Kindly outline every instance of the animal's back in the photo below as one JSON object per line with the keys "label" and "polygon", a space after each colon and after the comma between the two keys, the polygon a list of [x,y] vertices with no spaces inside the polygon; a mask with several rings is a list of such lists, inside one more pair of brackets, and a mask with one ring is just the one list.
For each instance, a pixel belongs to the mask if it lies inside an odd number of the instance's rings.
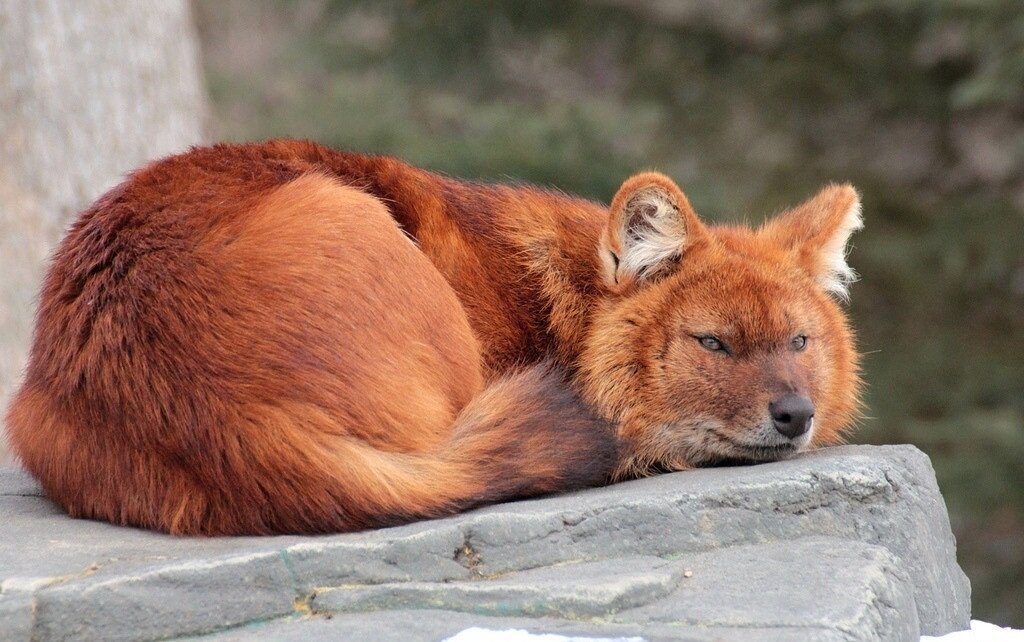
{"label": "animal's back", "polygon": [[[365,483],[345,476],[382,474],[359,469],[360,457],[429,451],[447,439],[456,414],[481,387],[478,348],[461,307],[449,285],[396,226],[381,202],[295,161],[262,158],[257,148],[206,148],[145,167],[100,200],[82,216],[58,248],[42,291],[29,369],[8,416],[9,439],[26,467],[40,478],[48,494],[75,515],[182,532],[262,532],[340,530],[375,523],[360,511],[380,510],[381,498],[348,497]],[[339,469],[337,457],[347,457],[355,472]],[[415,502],[393,510],[415,513]]]}

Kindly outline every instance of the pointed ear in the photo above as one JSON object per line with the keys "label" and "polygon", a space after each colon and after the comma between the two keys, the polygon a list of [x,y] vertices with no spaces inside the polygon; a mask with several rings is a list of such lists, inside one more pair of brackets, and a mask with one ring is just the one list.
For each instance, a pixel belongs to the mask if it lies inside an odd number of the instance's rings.
{"label": "pointed ear", "polygon": [[829,185],[809,200],[768,222],[759,233],[796,254],[799,264],[828,292],[844,300],[848,300],[848,286],[858,277],[846,261],[849,240],[852,234],[863,227],[860,198],[855,189],[849,184]]}
{"label": "pointed ear", "polygon": [[672,180],[660,173],[646,172],[632,177],[623,184],[612,201],[608,223],[602,235],[599,251],[607,285],[620,291],[632,284],[659,278],[671,272],[687,246],[706,231],[684,194]]}

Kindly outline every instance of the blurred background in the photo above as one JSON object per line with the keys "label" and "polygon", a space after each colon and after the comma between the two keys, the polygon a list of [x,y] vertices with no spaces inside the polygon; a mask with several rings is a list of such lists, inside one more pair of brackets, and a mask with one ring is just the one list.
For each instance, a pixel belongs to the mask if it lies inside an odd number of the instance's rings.
{"label": "blurred background", "polygon": [[962,565],[974,584],[974,617],[1004,625],[1024,626],[1024,6],[1017,0],[722,1],[676,0],[355,1],[202,0],[169,2],[43,0],[0,4],[0,347],[0,404],[17,382],[31,325],[31,307],[44,259],[73,215],[136,164],[200,141],[306,137],[346,149],[397,155],[426,168],[473,179],[533,181],[607,202],[625,176],[652,167],[675,177],[705,219],[756,223],[829,181],[853,181],[863,194],[867,228],[856,236],[850,262],[863,277],[853,288],[851,309],[864,358],[868,412],[853,440],[859,443],[913,443],[930,454],[948,504]]}

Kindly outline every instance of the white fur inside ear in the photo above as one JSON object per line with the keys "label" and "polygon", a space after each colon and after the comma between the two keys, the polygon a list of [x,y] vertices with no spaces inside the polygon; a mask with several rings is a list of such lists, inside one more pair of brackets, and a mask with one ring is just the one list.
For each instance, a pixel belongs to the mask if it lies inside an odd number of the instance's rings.
{"label": "white fur inside ear", "polygon": [[858,198],[844,215],[841,223],[837,228],[830,239],[825,243],[821,250],[823,269],[819,278],[819,282],[824,289],[844,301],[849,299],[848,286],[858,279],[857,273],[847,264],[846,258],[849,251],[848,243],[852,234],[863,227],[863,223],[861,203]]}
{"label": "white fur inside ear", "polygon": [[619,258],[619,271],[627,275],[642,278],[654,275],[680,254],[686,231],[679,209],[669,194],[658,188],[643,189],[630,198],[623,209],[619,233],[624,252]]}

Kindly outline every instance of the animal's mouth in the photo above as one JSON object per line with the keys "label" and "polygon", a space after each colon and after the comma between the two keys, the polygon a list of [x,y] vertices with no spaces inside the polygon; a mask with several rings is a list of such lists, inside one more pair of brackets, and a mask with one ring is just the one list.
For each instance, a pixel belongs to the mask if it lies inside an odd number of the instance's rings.
{"label": "animal's mouth", "polygon": [[739,465],[746,465],[771,462],[789,458],[801,450],[797,443],[788,441],[777,443],[745,443],[718,431],[713,431],[719,446],[719,452],[709,458],[708,462],[702,465],[711,467]]}
{"label": "animal's mouth", "polygon": [[794,444],[784,444],[776,446],[768,446],[746,447],[742,450],[733,447],[728,454],[724,454],[714,458],[704,465],[708,467],[714,467],[748,465],[771,462],[786,459],[800,451]]}

